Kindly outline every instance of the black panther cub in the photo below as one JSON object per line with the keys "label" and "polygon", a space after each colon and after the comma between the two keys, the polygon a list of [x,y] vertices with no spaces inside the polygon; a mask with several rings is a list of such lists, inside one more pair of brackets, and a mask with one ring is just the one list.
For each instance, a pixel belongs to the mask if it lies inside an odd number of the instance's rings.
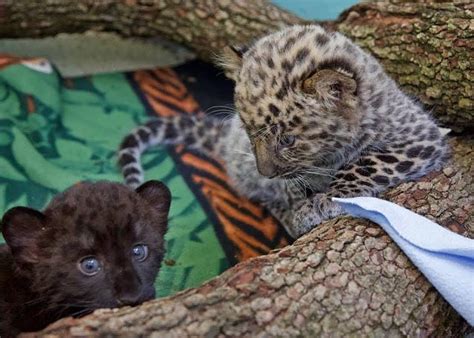
{"label": "black panther cub", "polygon": [[121,184],[108,182],[79,183],[54,198],[43,212],[24,207],[15,207],[6,212],[0,226],[7,244],[0,246],[0,337],[13,336],[21,332],[38,331],[59,318],[84,314],[98,308],[109,308],[128,305],[134,306],[155,297],[154,282],[159,270],[165,253],[164,240],[171,197],[169,190],[162,182],[149,181],[134,190]]}

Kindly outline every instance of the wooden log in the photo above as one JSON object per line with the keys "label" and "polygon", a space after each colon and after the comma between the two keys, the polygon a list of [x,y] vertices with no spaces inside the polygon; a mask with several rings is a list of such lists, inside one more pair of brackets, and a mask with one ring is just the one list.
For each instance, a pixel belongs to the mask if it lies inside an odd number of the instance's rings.
{"label": "wooden log", "polygon": [[471,0],[452,2],[402,2],[398,3],[378,2],[356,5],[342,14],[335,25],[339,31],[350,37],[359,45],[369,51],[381,61],[387,71],[405,90],[418,98],[431,109],[440,122],[458,131],[472,131],[474,127],[474,5]]}
{"label": "wooden log", "polygon": [[[342,337],[351,336],[414,336],[459,337],[468,330],[468,325],[437,292],[380,227],[368,221],[347,217],[343,217],[324,223],[289,246],[273,253],[243,262],[198,288],[187,290],[171,297],[152,301],[137,307],[98,311],[82,319],[67,318],[53,324],[42,332],[24,337],[125,336],[192,337],[249,336],[253,337],[274,336]],[[456,139],[451,142],[454,148],[454,163],[442,171],[431,175],[418,182],[405,183],[387,193],[386,198],[439,222],[454,231],[474,238],[474,139]]]}
{"label": "wooden log", "polygon": [[[474,91],[473,87],[474,71],[474,6],[470,0],[460,0],[455,2],[414,2],[378,1],[356,5],[342,14],[337,21],[323,24],[344,33],[381,60],[388,72],[406,89],[429,107],[443,124],[457,131],[469,131],[474,129]],[[265,34],[287,25],[308,23],[266,1],[196,0],[177,1],[170,0],[4,0],[0,4],[0,38],[41,37],[67,32],[104,31],[115,32],[126,37],[150,37],[159,35],[183,44],[194,50],[203,60],[210,60],[221,52],[223,47],[230,44],[236,45],[250,43]]]}

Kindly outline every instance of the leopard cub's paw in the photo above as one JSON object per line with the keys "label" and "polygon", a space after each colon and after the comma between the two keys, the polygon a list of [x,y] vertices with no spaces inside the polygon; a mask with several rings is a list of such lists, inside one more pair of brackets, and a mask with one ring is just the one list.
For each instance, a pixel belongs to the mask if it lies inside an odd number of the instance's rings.
{"label": "leopard cub's paw", "polygon": [[293,221],[290,233],[294,238],[299,237],[312,229],[327,219],[338,216],[342,213],[342,209],[338,204],[333,202],[326,194],[318,194],[307,200],[305,200],[295,206],[293,214]]}
{"label": "leopard cub's paw", "polygon": [[292,227],[290,235],[295,238],[299,237],[308,232],[323,221],[322,215],[320,214],[318,210],[315,206],[313,200],[305,200],[297,205],[293,213]]}

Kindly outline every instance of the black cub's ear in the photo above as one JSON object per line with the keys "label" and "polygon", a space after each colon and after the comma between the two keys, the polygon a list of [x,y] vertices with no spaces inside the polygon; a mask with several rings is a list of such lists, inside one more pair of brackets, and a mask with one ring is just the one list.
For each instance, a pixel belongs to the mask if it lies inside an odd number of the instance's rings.
{"label": "black cub's ear", "polygon": [[356,94],[357,88],[357,83],[352,74],[344,71],[339,71],[331,69],[321,69],[303,81],[302,88],[303,92],[307,94],[313,95],[322,101],[331,104],[342,105],[349,108],[355,108],[358,102]]}
{"label": "black cub's ear", "polygon": [[217,58],[217,63],[224,71],[227,77],[235,81],[237,80],[238,73],[239,73],[242,66],[242,59],[243,55],[249,48],[245,46],[240,47],[234,46],[228,46],[224,48],[222,53]]}
{"label": "black cub's ear", "polygon": [[151,180],[144,183],[137,188],[136,187],[136,192],[153,207],[163,215],[163,217],[167,218],[170,206],[171,200],[171,195],[170,191],[167,186],[163,183],[159,181],[155,180]]}
{"label": "black cub's ear", "polygon": [[11,250],[15,261],[21,265],[26,263],[33,264],[39,261],[41,254],[41,249],[40,236],[42,232],[46,230],[45,225],[45,215],[38,211],[30,208],[22,207],[14,207],[6,212],[2,219],[1,226],[2,232],[6,242]]}

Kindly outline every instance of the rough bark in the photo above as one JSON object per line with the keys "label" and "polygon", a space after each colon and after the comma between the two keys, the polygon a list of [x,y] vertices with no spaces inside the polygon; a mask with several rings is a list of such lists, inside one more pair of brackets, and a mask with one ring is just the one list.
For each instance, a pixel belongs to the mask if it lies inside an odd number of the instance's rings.
{"label": "rough bark", "polygon": [[[440,121],[458,131],[474,128],[473,78],[474,42],[474,6],[470,0],[461,0],[454,2],[398,2],[379,1],[355,6],[343,14],[337,22],[327,23],[326,26],[340,30],[377,56],[400,84],[432,109]],[[224,45],[246,43],[283,26],[305,21],[265,1],[197,0],[80,0],[4,0],[0,5],[0,37],[5,38],[50,36],[61,32],[112,31],[124,36],[147,37],[159,35],[189,46],[203,59],[209,60],[221,51]]]}
{"label": "rough bark", "polygon": [[201,0],[99,0],[6,0],[4,6],[4,15],[0,22],[0,37],[40,37],[54,35],[60,32],[112,31],[124,36],[152,37],[160,35],[188,46],[196,51],[203,58],[208,60],[229,43],[242,44],[288,24],[302,22],[299,18],[265,1]]}
{"label": "rough bark", "polygon": [[383,64],[385,68],[404,89],[416,96],[425,104],[432,108],[439,120],[459,131],[474,128],[474,14],[473,16],[474,4],[471,0],[452,2],[420,2],[410,3],[404,2],[396,3],[378,2],[357,5],[343,13],[335,25],[339,31],[349,36],[362,47],[372,52]]}
{"label": "rough bark", "polygon": [[[459,337],[468,327],[461,317],[450,307],[379,226],[365,220],[343,217],[325,223],[286,248],[239,264],[199,288],[187,290],[169,298],[152,301],[135,308],[100,310],[82,319],[64,319],[33,336],[48,335],[52,337],[77,336],[126,336],[153,335],[157,337],[218,336],[343,336],[420,336]],[[452,141],[454,149],[454,164],[417,182],[402,184],[385,195],[388,199],[436,220],[452,230],[474,238],[474,139],[457,139]]]}

